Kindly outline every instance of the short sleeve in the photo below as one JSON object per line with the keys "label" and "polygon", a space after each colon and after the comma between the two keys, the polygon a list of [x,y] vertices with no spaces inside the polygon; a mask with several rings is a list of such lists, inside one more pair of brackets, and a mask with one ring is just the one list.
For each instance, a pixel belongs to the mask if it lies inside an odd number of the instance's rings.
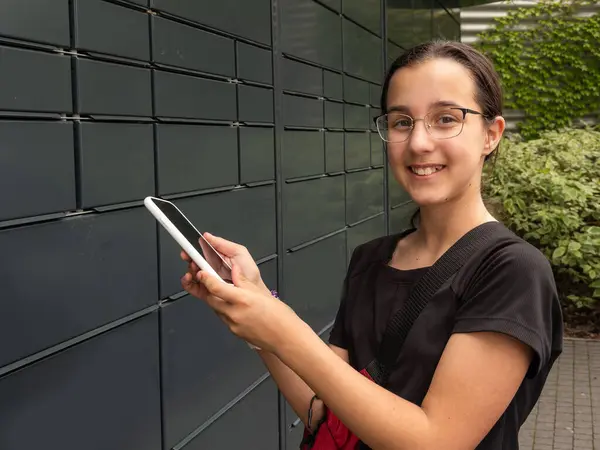
{"label": "short sleeve", "polygon": [[460,297],[460,303],[455,320],[453,332],[458,333],[493,331],[510,335],[532,348],[534,352],[534,357],[527,376],[533,377],[552,358],[553,344],[553,337],[562,323],[559,301],[553,274],[548,261],[538,249],[522,241],[505,247],[488,256],[482,263]]}
{"label": "short sleeve", "polygon": [[[338,309],[334,323],[330,332],[329,339],[329,343],[336,346],[344,349],[348,349],[348,342],[345,329],[345,310],[346,305],[344,292],[341,299],[340,305]],[[347,284],[344,282],[344,286]]]}

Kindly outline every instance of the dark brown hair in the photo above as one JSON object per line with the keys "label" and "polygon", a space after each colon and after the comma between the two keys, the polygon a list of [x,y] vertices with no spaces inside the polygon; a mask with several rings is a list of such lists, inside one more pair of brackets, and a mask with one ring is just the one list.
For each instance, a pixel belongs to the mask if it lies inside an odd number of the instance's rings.
{"label": "dark brown hair", "polygon": [[391,79],[397,70],[405,67],[409,67],[428,60],[440,58],[448,58],[464,66],[471,74],[477,90],[475,99],[482,109],[481,111],[486,119],[491,119],[502,114],[503,104],[503,98],[500,79],[489,59],[469,45],[460,42],[437,40],[420,44],[406,51],[393,62],[389,69],[384,82],[380,101],[382,113],[387,113],[387,96]]}

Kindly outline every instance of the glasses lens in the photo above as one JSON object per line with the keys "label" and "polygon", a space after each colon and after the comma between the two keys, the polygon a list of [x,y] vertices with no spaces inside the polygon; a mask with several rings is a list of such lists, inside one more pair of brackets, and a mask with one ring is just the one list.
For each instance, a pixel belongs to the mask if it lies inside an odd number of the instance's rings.
{"label": "glasses lens", "polygon": [[462,110],[446,108],[444,109],[435,110],[429,113],[426,119],[429,130],[431,134],[434,138],[443,139],[457,136],[462,130],[464,119]]}
{"label": "glasses lens", "polygon": [[408,138],[412,129],[412,125],[413,123],[411,117],[400,113],[389,113],[386,115],[380,117],[377,124],[381,137],[388,142],[403,142]]}

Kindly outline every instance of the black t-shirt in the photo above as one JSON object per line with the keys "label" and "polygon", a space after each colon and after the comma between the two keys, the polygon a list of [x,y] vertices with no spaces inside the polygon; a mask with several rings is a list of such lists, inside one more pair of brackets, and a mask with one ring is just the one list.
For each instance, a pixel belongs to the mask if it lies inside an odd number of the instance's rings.
{"label": "black t-shirt", "polygon": [[[483,224],[492,235],[492,243],[473,253],[461,268],[437,291],[415,322],[407,336],[386,388],[405,399],[419,405],[424,399],[443,351],[452,333],[495,331],[510,335],[531,347],[535,355],[526,377],[507,409],[493,428],[480,444],[476,450],[518,450],[518,431],[537,401],[552,365],[562,351],[563,324],[561,311],[552,271],[548,261],[540,251],[517,236],[499,222]],[[429,269],[399,270],[388,265],[398,241],[412,230],[401,234],[382,237],[358,246],[353,253],[344,285],[341,303],[329,340],[331,344],[348,350],[351,365],[359,371],[374,359],[389,319],[407,300],[411,286]]]}

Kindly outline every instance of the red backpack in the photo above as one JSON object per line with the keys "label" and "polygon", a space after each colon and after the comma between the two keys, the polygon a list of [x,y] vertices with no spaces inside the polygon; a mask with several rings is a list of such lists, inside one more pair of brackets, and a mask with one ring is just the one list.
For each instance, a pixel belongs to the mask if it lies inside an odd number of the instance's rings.
{"label": "red backpack", "polygon": [[[475,251],[485,244],[492,235],[484,224],[471,230],[462,237],[445,253],[434,264],[412,288],[408,299],[397,313],[389,320],[380,345],[378,356],[366,368],[359,370],[361,374],[377,384],[385,387],[389,377],[390,371],[394,366],[406,337],[411,327],[432,296],[453,274],[457,272]],[[325,415],[316,427],[316,431],[312,433],[305,427],[302,441],[300,445],[300,450],[347,450],[368,449],[366,445],[343,424],[332,411],[325,407]],[[312,402],[316,397],[311,402],[310,406],[312,410]]]}

